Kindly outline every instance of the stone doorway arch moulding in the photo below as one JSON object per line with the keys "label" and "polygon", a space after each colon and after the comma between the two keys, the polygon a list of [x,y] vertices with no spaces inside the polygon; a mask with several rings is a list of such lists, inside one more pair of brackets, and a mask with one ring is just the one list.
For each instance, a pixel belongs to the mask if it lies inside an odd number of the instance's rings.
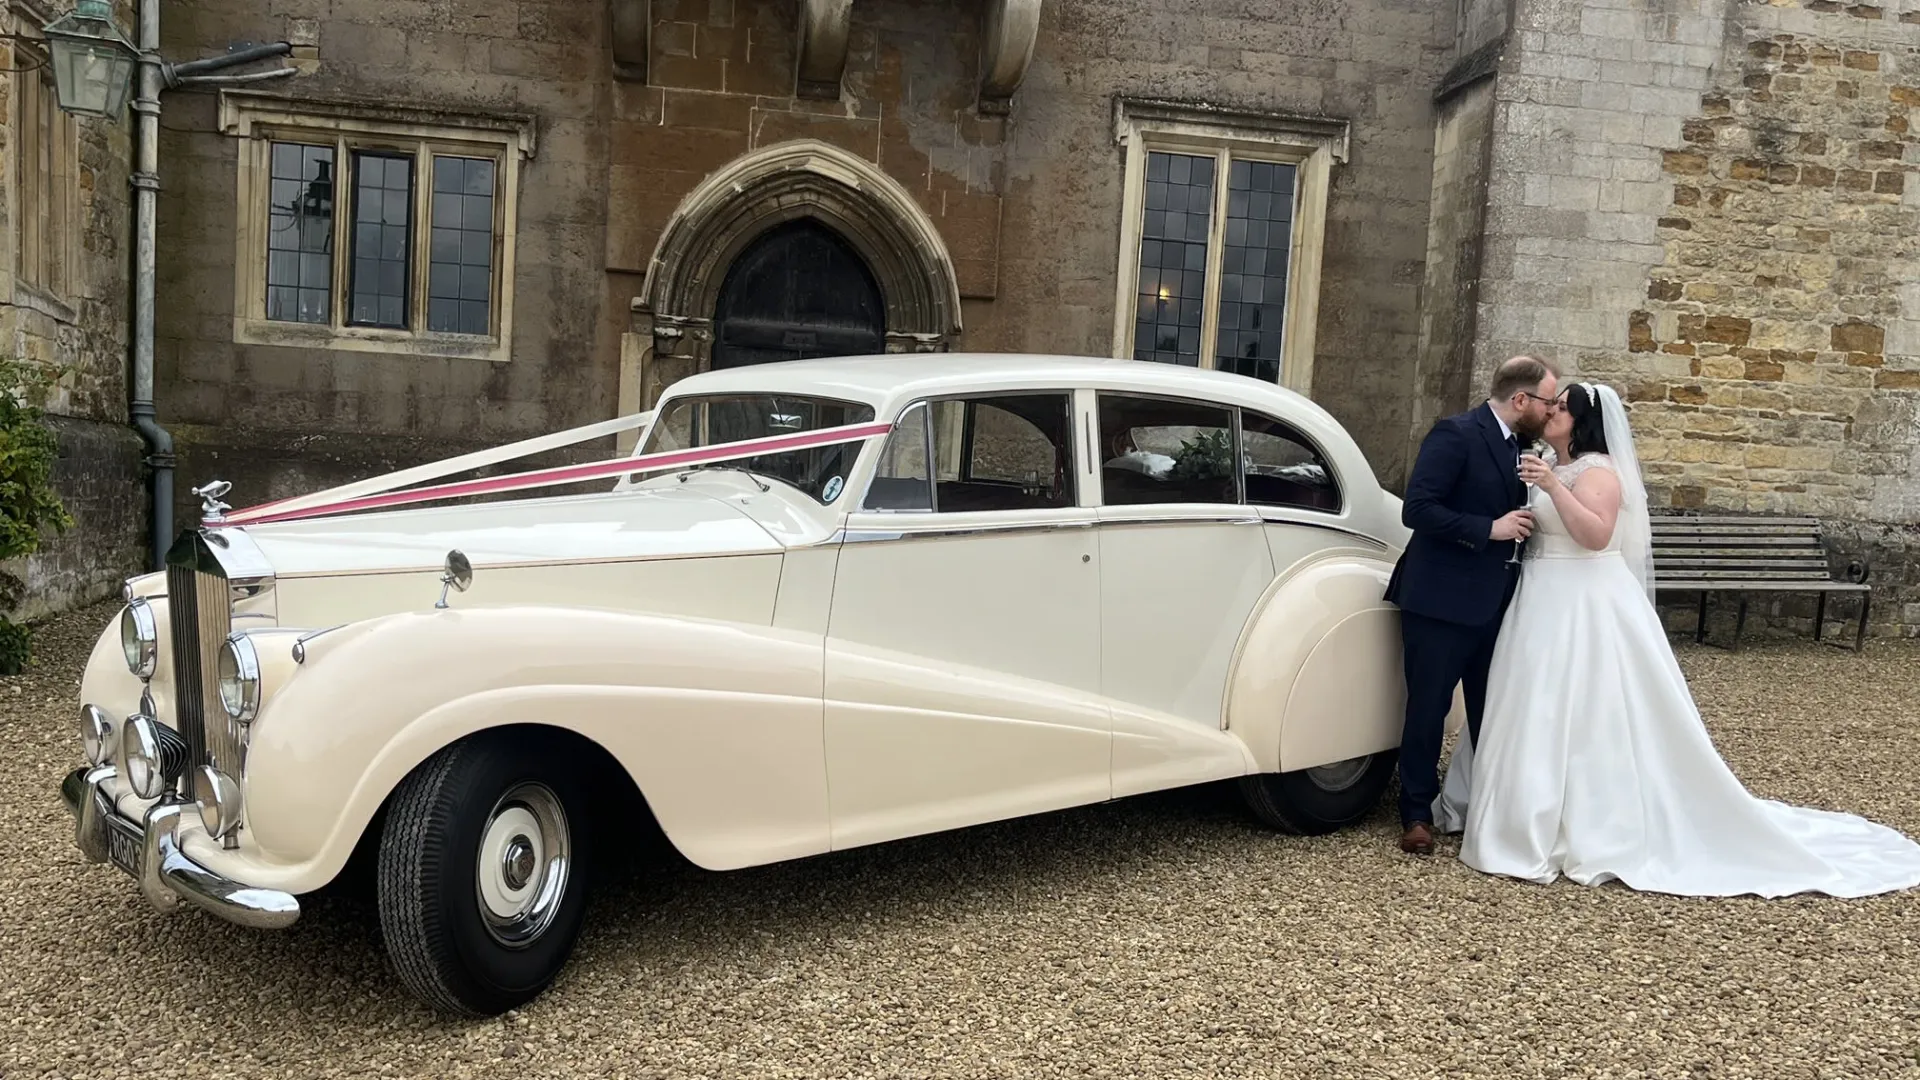
{"label": "stone doorway arch moulding", "polygon": [[631,301],[629,330],[623,337],[620,406],[622,415],[651,407],[666,385],[708,367],[713,335],[712,319],[722,280],[737,255],[768,228],[799,218],[814,218],[842,235],[866,262],[880,286],[885,307],[885,348],[890,353],[947,351],[961,331],[960,297],[951,257],[932,220],[907,191],[868,160],[818,140],[796,140],[767,147],[741,157],[711,175],[684,198],[664,228],[648,265],[642,294]]}

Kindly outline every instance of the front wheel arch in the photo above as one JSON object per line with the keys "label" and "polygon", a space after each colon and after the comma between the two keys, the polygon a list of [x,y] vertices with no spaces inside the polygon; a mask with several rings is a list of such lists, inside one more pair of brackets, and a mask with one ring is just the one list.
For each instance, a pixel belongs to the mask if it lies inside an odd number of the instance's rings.
{"label": "front wheel arch", "polygon": [[[660,851],[678,854],[662,829],[645,796],[629,772],[600,743],[569,729],[532,722],[479,729],[448,744],[495,737],[527,739],[535,745],[552,746],[556,752],[579,764],[585,775],[592,802],[587,824],[598,834],[619,834],[617,845],[598,844],[604,867],[606,854],[639,850]],[[389,790],[362,828],[345,862],[330,880],[313,890],[314,894],[371,897],[375,885],[380,841],[397,791],[436,756],[438,751],[420,760]]]}

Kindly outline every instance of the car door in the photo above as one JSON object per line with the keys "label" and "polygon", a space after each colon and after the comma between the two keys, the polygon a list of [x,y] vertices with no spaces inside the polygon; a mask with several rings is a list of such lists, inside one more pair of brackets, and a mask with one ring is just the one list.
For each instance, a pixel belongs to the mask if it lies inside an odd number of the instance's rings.
{"label": "car door", "polygon": [[1101,496],[1099,526],[1102,689],[1116,711],[1113,773],[1115,797],[1237,772],[1243,763],[1237,747],[1223,737],[1225,686],[1239,641],[1256,604],[1273,579],[1274,565],[1260,515],[1242,502],[1238,427],[1231,407],[1176,398],[1102,391],[1096,397]]}
{"label": "car door", "polygon": [[1100,700],[1099,569],[1091,509],[1080,505],[1071,392],[985,394],[918,403],[901,415],[863,500],[847,520],[835,578],[826,650],[825,714],[830,814],[835,849],[1104,800],[1109,796],[1110,716]]}

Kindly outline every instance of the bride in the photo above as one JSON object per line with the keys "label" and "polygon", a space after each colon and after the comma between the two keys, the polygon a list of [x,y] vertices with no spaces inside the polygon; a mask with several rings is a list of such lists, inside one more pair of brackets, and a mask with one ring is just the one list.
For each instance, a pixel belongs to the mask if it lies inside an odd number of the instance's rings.
{"label": "bride", "polygon": [[1561,875],[1586,886],[1617,879],[1633,889],[1696,896],[1823,894],[1854,897],[1920,886],[1920,846],[1895,831],[1852,815],[1795,807],[1750,795],[1714,750],[1653,605],[1650,521],[1625,409],[1609,386],[1575,384],[1568,387],[1544,430],[1561,466],[1523,457],[1521,475],[1532,485],[1535,525],[1518,588],[1495,645],[1479,748],[1462,736],[1434,809],[1439,830],[1464,833],[1460,859],[1477,870],[1545,884]]}

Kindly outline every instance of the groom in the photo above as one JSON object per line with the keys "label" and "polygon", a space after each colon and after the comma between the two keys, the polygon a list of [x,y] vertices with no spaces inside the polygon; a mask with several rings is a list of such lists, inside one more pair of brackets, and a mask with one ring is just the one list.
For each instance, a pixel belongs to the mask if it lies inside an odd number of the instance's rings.
{"label": "groom", "polygon": [[1494,374],[1488,401],[1470,412],[1438,420],[1424,440],[1407,485],[1402,520],[1413,534],[1388,583],[1384,598],[1400,608],[1407,699],[1400,755],[1402,851],[1428,855],[1433,849],[1433,803],[1439,794],[1438,757],[1455,685],[1463,687],[1470,736],[1477,746],[1495,640],[1517,580],[1517,566],[1508,563],[1534,527],[1531,514],[1522,508],[1526,490],[1517,472],[1520,447],[1538,438],[1554,408],[1558,372],[1538,359],[1519,355],[1504,362]]}

